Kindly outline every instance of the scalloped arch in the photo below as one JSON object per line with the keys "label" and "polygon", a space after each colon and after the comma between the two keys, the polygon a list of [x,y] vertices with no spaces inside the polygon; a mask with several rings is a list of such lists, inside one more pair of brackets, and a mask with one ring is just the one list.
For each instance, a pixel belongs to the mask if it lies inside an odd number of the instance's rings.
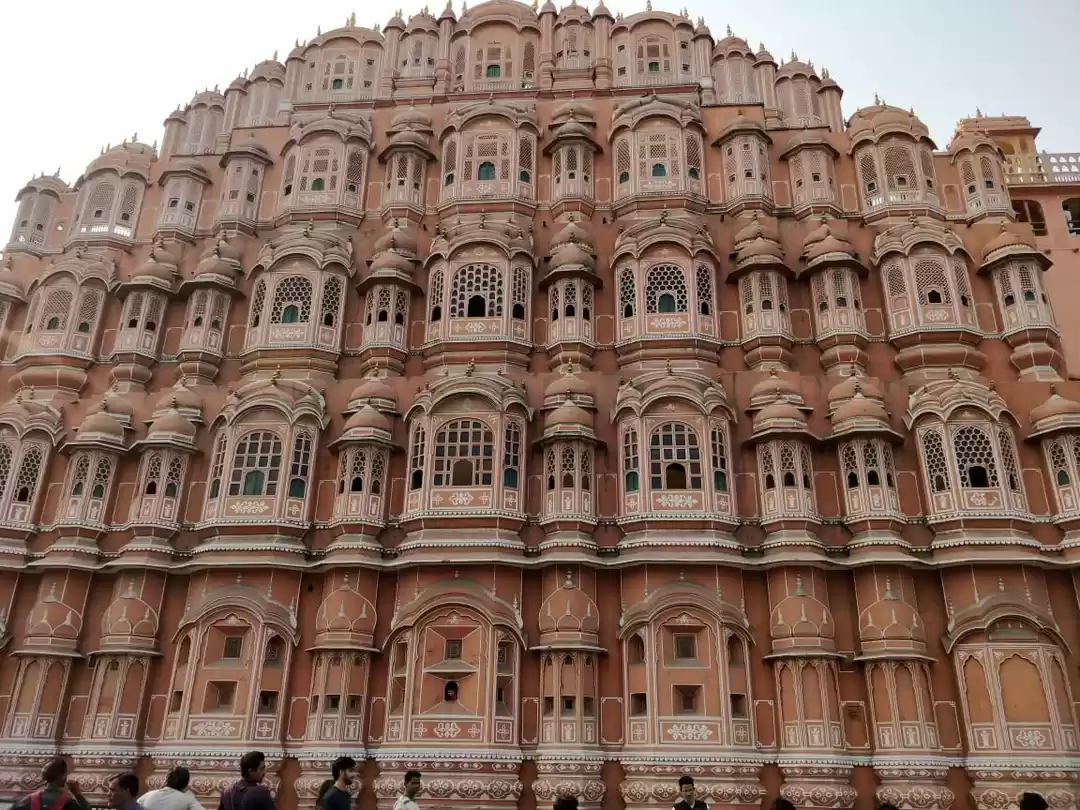
{"label": "scalloped arch", "polygon": [[252,620],[253,626],[263,625],[274,629],[295,646],[299,641],[296,616],[291,608],[268,598],[260,590],[242,585],[220,586],[205,593],[199,600],[188,607],[173,636],[173,642],[177,643],[189,628],[212,621],[220,614],[232,613],[245,614]]}
{"label": "scalloped arch", "polygon": [[504,627],[512,631],[524,648],[528,646],[524,631],[523,619],[517,607],[491,594],[475,583],[452,580],[437,583],[425,589],[408,604],[396,611],[391,623],[390,631],[383,645],[383,649],[388,649],[401,632],[421,626],[425,623],[426,618],[436,611],[458,607],[467,609],[475,613],[476,618],[494,627]]}
{"label": "scalloped arch", "polygon": [[961,610],[951,617],[942,638],[945,650],[948,654],[967,636],[973,633],[987,630],[995,623],[1005,618],[1017,618],[1031,625],[1039,631],[1051,636],[1066,653],[1071,655],[1069,644],[1063,636],[1053,616],[1030,602],[1009,593],[997,593]]}
{"label": "scalloped arch", "polygon": [[667,583],[651,593],[648,598],[629,606],[620,617],[618,637],[621,641],[638,628],[653,622],[664,613],[678,611],[693,614],[703,612],[722,624],[738,628],[753,645],[754,641],[750,634],[748,620],[739,608],[725,601],[715,592],[695,583],[677,581]]}

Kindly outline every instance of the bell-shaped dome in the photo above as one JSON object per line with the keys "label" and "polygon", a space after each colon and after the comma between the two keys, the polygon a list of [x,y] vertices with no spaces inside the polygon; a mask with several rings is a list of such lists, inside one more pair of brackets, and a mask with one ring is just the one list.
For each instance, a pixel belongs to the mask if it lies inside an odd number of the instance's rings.
{"label": "bell-shaped dome", "polygon": [[27,620],[25,643],[26,648],[42,648],[74,652],[81,633],[83,621],[80,611],[62,602],[57,592],[56,583],[53,582],[46,597],[32,608]]}
{"label": "bell-shaped dome", "polygon": [[241,256],[241,250],[231,246],[223,234],[212,239],[209,245],[202,255],[193,275],[193,281],[203,284],[211,284],[228,288],[235,288],[236,284],[242,273]]}
{"label": "bell-shaped dome", "polygon": [[156,649],[159,624],[159,618],[155,610],[137,595],[132,579],[123,594],[114,599],[107,609],[102,619],[102,636],[100,644],[102,650],[123,651],[152,651]]}
{"label": "bell-shaped dome", "polygon": [[82,422],[77,431],[77,438],[80,442],[94,440],[99,440],[111,442],[117,441],[122,443],[124,434],[123,426],[109,413],[103,409],[91,414]]}
{"label": "bell-shaped dome", "polygon": [[807,421],[805,415],[793,404],[781,400],[771,403],[753,415],[753,424],[754,434],[782,432],[805,432],[807,428]]}
{"label": "bell-shaped dome", "polygon": [[998,234],[988,242],[983,251],[980,271],[985,271],[999,262],[1012,258],[1030,258],[1034,260],[1045,269],[1050,263],[1043,253],[1026,236],[1010,230],[1002,223]]}
{"label": "bell-shaped dome", "polygon": [[433,130],[433,124],[431,114],[411,104],[395,112],[391,119],[390,126],[391,131],[411,129],[429,132]]}
{"label": "bell-shaped dome", "polygon": [[407,223],[403,225],[401,220],[396,218],[391,221],[390,226],[375,242],[373,246],[373,253],[391,250],[405,255],[416,256],[418,249],[416,235],[406,227]]}
{"label": "bell-shaped dome", "polygon": [[767,49],[763,43],[759,43],[759,47],[757,52],[755,55],[755,59],[756,63],[771,63],[775,64],[775,60],[772,54]]}
{"label": "bell-shaped dome", "polygon": [[796,381],[786,377],[780,377],[774,369],[768,375],[753,386],[750,393],[747,411],[754,411],[774,402],[780,400],[789,402],[797,407],[804,407],[804,399]]}
{"label": "bell-shaped dome", "polygon": [[134,173],[142,176],[145,180],[149,180],[151,165],[157,161],[157,152],[155,148],[134,139],[130,142],[126,141],[119,145],[103,150],[100,156],[94,160],[87,166],[84,177],[88,178],[96,172],[104,170],[113,170],[121,174]]}
{"label": "bell-shaped dome", "polygon": [[817,598],[804,589],[802,575],[797,575],[795,592],[781,600],[771,612],[770,635],[773,641],[773,652],[803,650],[834,651],[835,624],[829,608]]}
{"label": "bell-shaped dome", "polygon": [[577,405],[567,396],[565,403],[549,412],[545,418],[544,423],[543,440],[548,441],[559,438],[595,440],[594,423],[594,418],[593,414]]}
{"label": "bell-shaped dome", "polygon": [[862,140],[876,141],[887,134],[905,134],[916,140],[930,140],[928,127],[911,111],[885,104],[876,100],[876,104],[854,111],[848,122],[848,132],[853,146]]}
{"label": "bell-shaped dome", "polygon": [[315,649],[374,650],[374,630],[377,616],[373,603],[349,586],[346,576],[340,586],[325,597],[316,614],[315,625],[316,632]]}
{"label": "bell-shaped dome", "polygon": [[779,79],[786,77],[803,76],[810,78],[818,78],[817,74],[812,64],[799,60],[798,56],[793,52],[790,60],[781,65],[776,74],[776,78]]}
{"label": "bell-shaped dome", "polygon": [[885,591],[881,598],[874,602],[861,612],[859,618],[859,634],[862,648],[858,660],[881,658],[927,657],[925,629],[918,612],[914,606],[896,596],[890,579],[886,579]]}
{"label": "bell-shaped dome", "polygon": [[151,419],[155,420],[174,410],[189,421],[194,422],[201,422],[204,406],[203,398],[195,391],[187,386],[186,378],[180,377],[176,383],[157,400]]}
{"label": "bell-shaped dome", "polygon": [[173,284],[179,275],[178,271],[179,259],[177,255],[166,247],[160,238],[151,248],[149,255],[133,272],[130,280],[129,285],[148,286],[164,290],[171,290]]}
{"label": "bell-shaped dome", "polygon": [[550,648],[581,649],[581,646],[599,648],[599,610],[591,597],[574,584],[569,573],[563,585],[546,598],[542,604],[539,617],[540,645]]}
{"label": "bell-shaped dome", "polygon": [[848,265],[859,265],[853,245],[848,241],[837,236],[826,222],[809,233],[804,242],[802,255],[808,269],[839,264]]}
{"label": "bell-shaped dome", "polygon": [[580,407],[594,410],[596,406],[593,387],[587,379],[577,373],[575,368],[572,364],[568,364],[564,373],[555,376],[545,389],[544,394],[544,409],[548,410],[561,407],[568,402],[574,403]]}
{"label": "bell-shaped dome", "polygon": [[386,416],[368,404],[364,404],[360,409],[350,416],[345,425],[346,432],[357,430],[374,430],[387,432],[391,431],[391,422]]}
{"label": "bell-shaped dome", "polygon": [[397,413],[397,396],[393,388],[387,384],[383,378],[377,375],[373,375],[363,379],[350,395],[346,413],[352,413],[361,409],[366,405],[384,413]]}
{"label": "bell-shaped dome", "polygon": [[713,48],[712,54],[714,58],[721,56],[725,57],[732,54],[745,55],[752,58],[754,55],[754,51],[746,40],[740,37],[735,36],[730,26],[727,26],[725,37],[717,41]]}
{"label": "bell-shaped dome", "polygon": [[873,379],[860,373],[857,367],[851,369],[851,374],[845,377],[838,383],[830,389],[827,396],[830,412],[834,412],[841,403],[854,397],[857,392],[866,398],[884,402],[884,395],[881,389]]}
{"label": "bell-shaped dome", "polygon": [[147,435],[148,440],[172,440],[187,443],[191,442],[196,434],[196,426],[178,410],[175,399],[169,410],[160,416],[154,419],[149,428]]}
{"label": "bell-shaped dome", "polygon": [[575,220],[571,219],[563,225],[554,235],[551,240],[551,247],[553,251],[559,247],[570,245],[578,245],[589,251],[595,250],[595,245],[591,234]]}
{"label": "bell-shaped dome", "polygon": [[866,397],[857,386],[854,395],[837,406],[831,416],[833,438],[855,434],[886,434],[900,438],[890,426],[888,414],[881,400]]}
{"label": "bell-shaped dome", "polygon": [[1059,394],[1056,385],[1052,385],[1050,395],[1047,400],[1030,411],[1031,431],[1028,438],[1044,437],[1061,432],[1080,431],[1080,403]]}
{"label": "bell-shaped dome", "polygon": [[0,269],[0,298],[5,298],[20,301],[25,301],[25,289],[23,284],[14,272],[12,266],[12,259],[9,255]]}

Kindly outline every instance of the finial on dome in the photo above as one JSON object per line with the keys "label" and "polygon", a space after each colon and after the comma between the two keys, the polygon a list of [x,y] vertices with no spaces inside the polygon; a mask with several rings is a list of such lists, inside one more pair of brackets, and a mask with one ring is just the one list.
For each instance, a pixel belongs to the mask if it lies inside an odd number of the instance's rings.
{"label": "finial on dome", "polygon": [[472,358],[468,364],[465,371],[465,377],[471,377],[475,370],[475,362]]}
{"label": "finial on dome", "polygon": [[733,31],[729,23],[726,27],[726,34],[729,38],[730,37],[734,36]]}
{"label": "finial on dome", "polygon": [[791,61],[793,62],[798,61],[798,57],[797,54],[794,49],[792,49],[791,54]]}
{"label": "finial on dome", "polygon": [[270,378],[270,382],[276,386],[281,377],[281,369],[278,365]]}
{"label": "finial on dome", "polygon": [[646,11],[650,13],[653,9],[651,0],[647,0],[646,5]]}
{"label": "finial on dome", "polygon": [[958,371],[954,368],[950,368],[948,375],[950,380],[956,381],[960,381],[960,376]]}
{"label": "finial on dome", "polygon": [[875,92],[874,97],[874,104],[878,106],[882,104],[881,100],[877,92]]}
{"label": "finial on dome", "polygon": [[356,16],[355,11],[351,13],[349,18],[348,23],[350,27],[356,27]]}
{"label": "finial on dome", "polygon": [[317,36],[321,36],[321,25],[318,25],[317,28]]}
{"label": "finial on dome", "polygon": [[919,224],[919,217],[914,211],[910,213],[908,218],[911,225],[916,226]]}
{"label": "finial on dome", "polygon": [[977,106],[976,113],[976,118],[981,118],[984,116],[983,115],[980,108],[978,107]]}

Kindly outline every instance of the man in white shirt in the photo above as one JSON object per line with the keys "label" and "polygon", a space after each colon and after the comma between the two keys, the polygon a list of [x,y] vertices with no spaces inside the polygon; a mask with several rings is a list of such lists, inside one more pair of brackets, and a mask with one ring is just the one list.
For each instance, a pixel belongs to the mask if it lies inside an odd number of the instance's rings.
{"label": "man in white shirt", "polygon": [[147,792],[139,800],[139,805],[145,810],[205,810],[191,793],[187,791],[191,775],[186,767],[178,766],[170,770],[166,778],[166,786],[160,789]]}
{"label": "man in white shirt", "polygon": [[421,775],[420,771],[410,770],[405,773],[403,783],[403,792],[398,798],[394,806],[393,810],[420,810],[414,798],[421,792]]}

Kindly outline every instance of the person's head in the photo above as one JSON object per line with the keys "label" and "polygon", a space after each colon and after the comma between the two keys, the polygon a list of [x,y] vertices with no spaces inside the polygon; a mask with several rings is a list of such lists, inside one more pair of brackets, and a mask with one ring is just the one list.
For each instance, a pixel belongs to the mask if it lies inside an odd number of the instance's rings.
{"label": "person's head", "polygon": [[688,775],[683,775],[678,779],[679,794],[681,798],[691,804],[695,801],[696,795],[696,789],[694,779]]}
{"label": "person's head", "polygon": [[1047,810],[1048,804],[1044,797],[1038,794],[1029,792],[1025,792],[1020,796],[1019,806],[1020,810]]}
{"label": "person's head", "polygon": [[242,778],[248,782],[259,783],[263,780],[266,771],[265,756],[261,751],[251,751],[243,756],[240,762],[240,769]]}
{"label": "person's head", "polygon": [[578,810],[578,798],[575,796],[561,796],[556,799],[553,805],[553,810]]}
{"label": "person's head", "polygon": [[109,783],[109,806],[115,810],[122,810],[130,806],[136,801],[140,788],[138,777],[133,773],[123,773],[112,778]]}
{"label": "person's head", "polygon": [[347,756],[341,756],[332,763],[331,770],[333,779],[346,785],[352,784],[356,777],[357,762],[352,758]]}
{"label": "person's head", "polygon": [[404,792],[407,797],[411,799],[415,798],[421,792],[421,775],[420,771],[410,770],[405,773],[403,782],[404,784]]}
{"label": "person's head", "polygon": [[42,778],[49,786],[61,786],[66,783],[68,774],[68,766],[66,761],[61,758],[54,758],[46,764],[42,771]]}
{"label": "person's head", "polygon": [[772,810],[796,810],[795,806],[789,800],[779,797],[772,803]]}
{"label": "person's head", "polygon": [[321,783],[317,796],[316,803],[316,807],[324,807],[324,801],[326,794],[334,785],[334,779],[326,779]]}
{"label": "person's head", "polygon": [[179,791],[185,791],[189,785],[190,779],[190,773],[188,769],[182,766],[176,766],[168,772],[165,783],[167,787]]}

